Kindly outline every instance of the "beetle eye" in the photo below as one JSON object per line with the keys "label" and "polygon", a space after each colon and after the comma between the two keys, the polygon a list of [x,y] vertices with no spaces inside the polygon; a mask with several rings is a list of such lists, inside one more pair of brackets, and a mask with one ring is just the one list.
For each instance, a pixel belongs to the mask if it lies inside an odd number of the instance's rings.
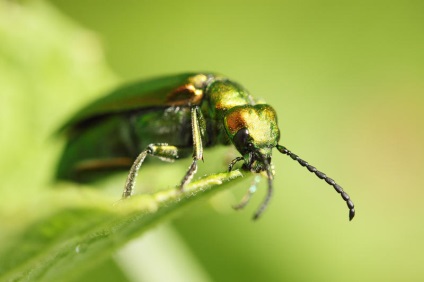
{"label": "beetle eye", "polygon": [[249,150],[255,146],[252,145],[254,144],[250,142],[251,137],[250,139],[249,131],[245,128],[243,128],[239,130],[238,131],[235,135],[234,134],[233,141],[235,145],[241,153],[245,153],[241,151],[244,151]]}

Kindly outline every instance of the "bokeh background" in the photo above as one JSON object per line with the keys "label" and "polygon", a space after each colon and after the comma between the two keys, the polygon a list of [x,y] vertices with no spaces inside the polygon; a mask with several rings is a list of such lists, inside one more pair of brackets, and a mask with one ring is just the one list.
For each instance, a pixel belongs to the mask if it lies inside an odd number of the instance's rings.
{"label": "bokeh background", "polygon": [[[256,97],[263,98],[277,110],[282,134],[282,143],[339,182],[351,196],[356,206],[357,217],[349,223],[346,205],[333,189],[288,158],[275,152],[273,160],[276,170],[274,198],[260,222],[249,220],[265,194],[265,181],[245,211],[235,212],[229,207],[242,197],[248,182],[187,208],[181,214],[120,251],[83,278],[88,281],[93,278],[109,281],[412,281],[424,280],[423,167],[424,157],[424,1],[147,1],[53,0],[49,1],[0,1],[0,177],[1,181],[0,212],[0,244],[7,244],[6,236],[56,207],[58,203],[39,203],[39,195],[49,193],[58,185],[51,180],[64,140],[54,135],[55,130],[80,107],[120,83],[154,76],[191,71],[212,71],[222,73],[244,85]],[[178,181],[188,164],[146,167],[146,175]],[[201,169],[207,171],[211,163],[222,163],[219,169],[224,170],[232,153],[219,147],[207,155]],[[121,190],[105,190],[119,198]],[[157,186],[140,184],[141,191]],[[169,269],[158,262],[167,260]]]}

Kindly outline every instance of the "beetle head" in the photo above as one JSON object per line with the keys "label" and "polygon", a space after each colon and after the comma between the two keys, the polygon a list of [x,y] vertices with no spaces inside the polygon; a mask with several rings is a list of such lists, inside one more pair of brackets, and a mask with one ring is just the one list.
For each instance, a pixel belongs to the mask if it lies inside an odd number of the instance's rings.
{"label": "beetle head", "polygon": [[227,133],[230,139],[242,156],[244,160],[244,168],[254,172],[266,171],[270,177],[270,170],[272,150],[277,144],[280,137],[275,110],[270,106],[266,104],[259,104],[255,105],[247,105],[237,106],[231,109],[225,114],[224,121],[224,125]]}

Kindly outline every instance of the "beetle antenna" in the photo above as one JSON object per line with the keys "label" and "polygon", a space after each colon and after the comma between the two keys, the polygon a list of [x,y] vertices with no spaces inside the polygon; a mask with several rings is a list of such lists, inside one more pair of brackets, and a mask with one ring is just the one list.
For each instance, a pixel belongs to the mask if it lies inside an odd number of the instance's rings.
{"label": "beetle antenna", "polygon": [[333,186],[336,191],[336,192],[340,193],[344,201],[346,202],[349,209],[349,220],[352,220],[355,215],[354,203],[352,201],[347,193],[343,191],[342,187],[339,185],[332,179],[328,177],[322,172],[318,171],[315,167],[311,165],[307,162],[301,159],[300,157],[293,153],[285,147],[277,144],[276,148],[283,154],[290,156],[293,160],[298,161],[298,162],[301,166],[305,167],[311,172],[315,173],[315,174],[318,178],[323,179],[330,185]]}

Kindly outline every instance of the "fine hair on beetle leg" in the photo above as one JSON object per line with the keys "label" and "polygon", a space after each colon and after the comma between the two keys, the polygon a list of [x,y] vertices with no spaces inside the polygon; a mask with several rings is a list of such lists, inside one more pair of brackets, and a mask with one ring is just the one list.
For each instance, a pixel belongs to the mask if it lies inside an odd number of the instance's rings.
{"label": "fine hair on beetle leg", "polygon": [[173,160],[178,158],[178,151],[177,147],[169,145],[166,143],[157,143],[148,145],[146,149],[140,153],[134,162],[128,174],[122,196],[123,199],[130,197],[133,193],[138,172],[147,155],[155,156],[162,160]]}
{"label": "fine hair on beetle leg", "polygon": [[186,184],[190,182],[194,175],[197,171],[197,159],[194,159],[187,172],[183,178],[181,182],[179,190],[182,191],[184,191],[184,188]]}
{"label": "fine hair on beetle leg", "polygon": [[203,160],[203,151],[202,134],[203,130],[200,125],[201,121],[199,121],[199,110],[197,106],[191,108],[191,124],[192,128],[193,148],[193,161],[181,182],[179,190],[182,192],[186,184],[190,182],[194,175],[197,171],[197,160]]}

